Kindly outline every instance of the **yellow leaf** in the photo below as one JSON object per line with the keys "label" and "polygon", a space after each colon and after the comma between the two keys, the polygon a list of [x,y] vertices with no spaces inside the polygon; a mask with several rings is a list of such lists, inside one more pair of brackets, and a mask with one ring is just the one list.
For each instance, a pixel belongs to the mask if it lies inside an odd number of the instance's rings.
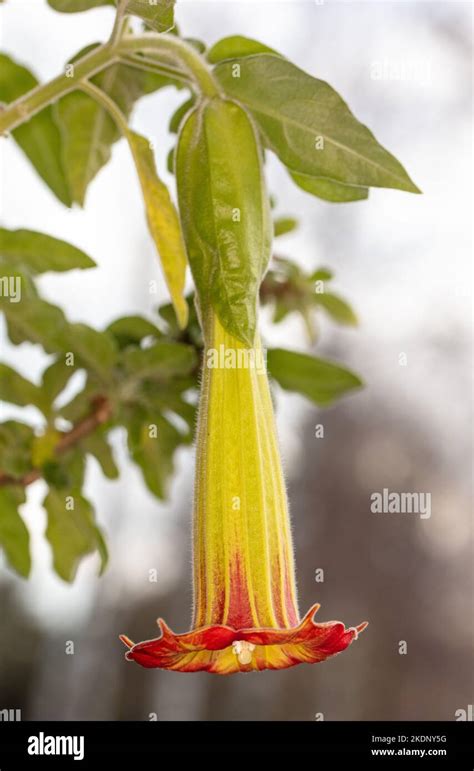
{"label": "yellow leaf", "polygon": [[129,130],[127,136],[137,170],[143,194],[149,229],[159,254],[165,278],[180,327],[184,329],[188,320],[188,306],[184,296],[185,275],[187,260],[178,214],[169,194],[167,187],[160,179],[157,174],[153,151],[148,141],[142,136]]}

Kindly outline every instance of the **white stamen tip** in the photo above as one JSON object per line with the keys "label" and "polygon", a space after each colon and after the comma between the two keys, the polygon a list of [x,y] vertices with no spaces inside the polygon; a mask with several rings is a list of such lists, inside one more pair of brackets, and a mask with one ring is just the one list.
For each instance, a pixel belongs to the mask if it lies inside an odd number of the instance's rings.
{"label": "white stamen tip", "polygon": [[251,662],[252,658],[252,652],[255,648],[255,645],[246,641],[234,641],[232,644],[233,652],[238,658],[239,663],[243,665],[247,665]]}

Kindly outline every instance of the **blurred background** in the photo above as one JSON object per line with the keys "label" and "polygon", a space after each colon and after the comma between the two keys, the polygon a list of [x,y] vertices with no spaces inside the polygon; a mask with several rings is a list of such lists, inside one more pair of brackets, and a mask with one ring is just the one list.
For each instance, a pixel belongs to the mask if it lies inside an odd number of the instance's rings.
{"label": "blurred background", "polygon": [[[229,677],[144,670],[124,660],[119,632],[138,640],[156,636],[155,618],[162,615],[176,632],[187,631],[191,613],[191,513],[193,452],[182,449],[168,503],[160,505],[146,490],[137,471],[127,459],[124,434],[113,436],[122,474],[118,482],[105,481],[93,459],[88,462],[86,493],[93,501],[109,542],[110,563],[104,578],[97,578],[97,557],[84,560],[72,587],[52,573],[50,549],[44,539],[43,482],[32,484],[23,513],[33,537],[34,570],[26,583],[0,563],[0,709],[21,709],[22,719],[159,720],[312,720],[322,714],[326,720],[455,719],[455,712],[473,703],[472,647],[471,392],[471,304],[472,132],[471,3],[456,2],[202,2],[178,0],[177,19],[182,33],[212,43],[230,33],[259,38],[338,90],[356,115],[403,164],[424,195],[372,190],[368,202],[332,205],[306,195],[293,185],[273,157],[268,162],[269,187],[277,193],[277,213],[299,216],[301,229],[280,239],[279,250],[309,268],[324,264],[334,270],[338,289],[355,306],[361,325],[353,331],[323,323],[317,353],[343,361],[364,377],[366,388],[327,410],[316,410],[300,397],[276,392],[279,430],[288,483],[295,541],[301,612],[319,601],[319,620],[341,619],[349,626],[367,619],[371,623],[361,639],[343,655],[316,666]],[[112,161],[92,183],[84,210],[67,210],[59,205],[15,145],[1,143],[1,215],[4,226],[38,229],[77,244],[98,261],[98,269],[39,279],[43,294],[66,309],[70,319],[101,327],[120,315],[152,312],[166,294],[149,294],[149,282],[161,278],[145,222],[135,173],[123,141],[114,147]],[[108,7],[76,15],[56,14],[41,0],[9,0],[1,11],[1,49],[32,69],[42,81],[56,75],[73,52],[109,34],[114,14]],[[155,142],[158,166],[168,182],[164,163],[173,138],[166,131],[167,119],[184,98],[170,87],[139,102],[133,125]],[[373,514],[369,496],[383,490],[432,493],[432,516],[423,520],[418,514]],[[2,358],[33,379],[46,360],[34,345],[10,346],[2,329]],[[266,342],[306,350],[304,330],[296,319],[273,328],[263,315]],[[11,406],[2,408],[2,420],[19,413]],[[148,581],[150,568],[158,570],[158,582]],[[314,580],[317,569],[324,570],[324,583]],[[66,654],[67,641],[74,641],[74,655]],[[316,438],[316,425],[324,426],[324,438]]]}

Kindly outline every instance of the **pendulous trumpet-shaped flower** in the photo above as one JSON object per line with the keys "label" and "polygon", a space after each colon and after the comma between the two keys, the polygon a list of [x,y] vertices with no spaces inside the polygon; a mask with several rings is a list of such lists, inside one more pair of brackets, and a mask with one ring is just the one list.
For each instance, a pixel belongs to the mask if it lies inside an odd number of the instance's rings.
{"label": "pendulous trumpet-shaped flower", "polygon": [[162,619],[157,620],[162,634],[156,639],[134,644],[125,635],[120,638],[129,649],[125,657],[144,666],[188,672],[205,671],[218,674],[285,668],[301,663],[319,662],[346,649],[367,624],[346,628],[342,622],[314,623],[313,617],[319,606],[315,605],[300,619],[297,602],[292,539],[286,493],[278,446],[271,398],[261,345],[258,336],[253,348],[247,348],[224,329],[217,317],[213,316],[204,357],[202,390],[198,424],[194,516],[194,617],[191,631],[180,635],[172,632]]}

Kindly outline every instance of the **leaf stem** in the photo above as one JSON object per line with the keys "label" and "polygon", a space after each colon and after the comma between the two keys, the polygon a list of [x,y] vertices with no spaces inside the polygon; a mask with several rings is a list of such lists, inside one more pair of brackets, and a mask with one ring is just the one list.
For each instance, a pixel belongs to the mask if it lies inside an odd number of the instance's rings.
{"label": "leaf stem", "polygon": [[125,7],[126,9],[127,0],[121,0],[118,4],[117,10],[113,27],[110,38],[110,42],[113,46],[120,38],[123,32],[126,22]]}
{"label": "leaf stem", "polygon": [[130,37],[121,41],[118,46],[119,52],[125,54],[141,53],[146,54],[159,65],[164,64],[175,65],[189,77],[194,84],[196,90],[204,96],[212,98],[220,93],[220,88],[202,55],[190,44],[176,36],[151,33],[144,34]]}
{"label": "leaf stem", "polygon": [[88,94],[107,110],[117,125],[123,135],[127,136],[129,129],[126,117],[125,116],[114,101],[101,89],[94,84],[87,80],[85,80],[79,85],[80,90]]}

